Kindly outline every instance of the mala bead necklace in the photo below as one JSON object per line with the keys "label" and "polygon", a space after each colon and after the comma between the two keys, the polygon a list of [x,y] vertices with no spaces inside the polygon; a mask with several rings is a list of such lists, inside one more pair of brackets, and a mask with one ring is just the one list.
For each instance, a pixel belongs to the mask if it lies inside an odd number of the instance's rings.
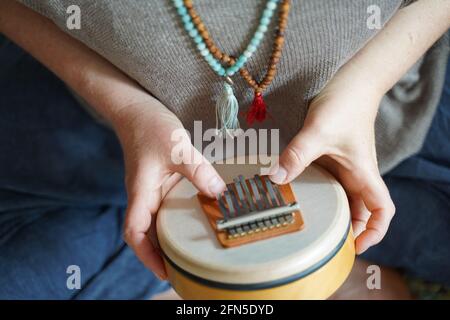
{"label": "mala bead necklace", "polygon": [[[253,88],[255,92],[254,99],[249,110],[246,114],[247,124],[252,125],[254,121],[263,122],[267,116],[267,107],[262,96],[263,91],[270,85],[276,73],[276,66],[280,59],[284,43],[284,34],[287,24],[291,0],[282,1],[279,9],[278,22],[275,32],[275,39],[273,43],[273,47],[266,73],[261,82],[258,83],[244,66],[240,70],[241,76],[245,79],[249,86]],[[192,21],[199,31],[200,30],[206,46],[210,51],[213,57],[231,66],[236,63],[236,59],[233,57],[223,53],[214,44],[210,38],[205,26],[197,13],[193,7],[192,0],[184,0],[184,2]],[[270,17],[270,13],[266,11],[267,17]]]}
{"label": "mala bead necklace", "polygon": [[[276,65],[280,59],[284,41],[284,32],[286,28],[290,4],[290,0],[268,0],[260,20],[258,28],[243,53],[237,58],[223,53],[213,42],[203,22],[193,7],[192,0],[173,0],[174,4],[186,30],[195,43],[197,48],[206,61],[216,73],[224,79],[224,86],[222,92],[217,101],[216,108],[216,126],[221,134],[240,127],[238,119],[239,108],[237,100],[234,95],[232,87],[233,83],[231,77],[238,72],[255,91],[255,97],[250,109],[246,114],[247,123],[250,125],[255,121],[264,121],[267,115],[267,108],[262,97],[262,93],[269,85],[273,79],[276,73]],[[279,3],[281,2],[273,47],[266,73],[261,82],[258,83],[244,67],[246,63],[257,50],[267,31],[273,14]]]}

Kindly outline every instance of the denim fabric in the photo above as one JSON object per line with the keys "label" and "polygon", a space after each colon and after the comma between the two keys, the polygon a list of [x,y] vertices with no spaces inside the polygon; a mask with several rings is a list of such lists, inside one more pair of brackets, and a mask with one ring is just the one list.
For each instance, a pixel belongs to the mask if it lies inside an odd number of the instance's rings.
{"label": "denim fabric", "polygon": [[380,244],[368,250],[364,257],[380,264],[404,269],[408,274],[428,280],[438,282],[450,286],[450,62],[447,66],[446,80],[439,106],[421,151],[403,162],[384,176],[397,210],[386,236]]}
{"label": "denim fabric", "polygon": [[[0,299],[143,299],[168,288],[167,283],[161,282],[141,264],[122,240],[122,228],[126,203],[126,195],[123,183],[123,166],[121,148],[113,132],[98,124],[76,102],[63,83],[27,54],[0,35]],[[79,265],[81,273],[81,290],[69,290],[65,282],[70,275],[65,272],[70,265]]]}

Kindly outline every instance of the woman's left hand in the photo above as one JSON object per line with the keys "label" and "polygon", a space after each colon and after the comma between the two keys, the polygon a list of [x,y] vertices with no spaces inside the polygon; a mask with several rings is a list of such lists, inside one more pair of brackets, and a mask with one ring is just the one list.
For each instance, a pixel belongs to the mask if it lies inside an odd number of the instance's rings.
{"label": "woman's left hand", "polygon": [[281,154],[278,165],[273,168],[270,175],[271,180],[276,183],[281,184],[290,182],[314,161],[332,173],[342,184],[348,196],[351,210],[353,229],[356,239],[356,251],[359,255],[372,246],[380,242],[386,233],[391,220],[395,212],[395,208],[387,188],[379,173],[375,149],[374,124],[378,108],[382,95],[368,85],[348,82],[337,78],[332,80],[316,98],[312,101],[303,127]]}

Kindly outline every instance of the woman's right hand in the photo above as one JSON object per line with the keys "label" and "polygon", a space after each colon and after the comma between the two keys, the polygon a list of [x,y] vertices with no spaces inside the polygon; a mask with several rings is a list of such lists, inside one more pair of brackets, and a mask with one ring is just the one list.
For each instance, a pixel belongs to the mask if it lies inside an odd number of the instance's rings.
{"label": "woman's right hand", "polygon": [[[115,116],[112,122],[123,148],[125,161],[126,185],[128,197],[128,204],[124,229],[124,237],[126,242],[134,251],[140,260],[161,279],[166,279],[166,273],[159,251],[153,244],[148,235],[151,223],[165,195],[182,176],[186,177],[204,194],[214,197],[225,189],[225,183],[210,163],[193,146],[188,135],[178,118],[164,106],[155,99],[143,103],[131,105],[121,109]],[[177,159],[173,159],[172,152],[175,145],[179,151],[182,147],[184,157],[182,163]],[[177,130],[177,140],[173,141],[172,137],[173,131]]]}

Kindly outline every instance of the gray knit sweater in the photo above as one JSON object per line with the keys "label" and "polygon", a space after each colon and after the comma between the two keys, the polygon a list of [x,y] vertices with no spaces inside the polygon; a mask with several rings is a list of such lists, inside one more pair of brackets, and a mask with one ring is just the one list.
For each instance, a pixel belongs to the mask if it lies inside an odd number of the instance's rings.
{"label": "gray knit sweater", "polygon": [[[183,29],[170,0],[20,0],[26,5],[51,19],[63,30],[78,39],[103,56],[138,82],[180,118],[188,130],[192,130],[194,120],[203,120],[203,129],[215,126],[214,101],[219,93],[222,81],[204,61]],[[379,30],[367,28],[368,6],[377,5],[381,10],[383,26],[406,2],[402,0],[293,0],[283,55],[280,61],[277,75],[265,95],[265,100],[269,106],[273,119],[258,127],[279,128],[282,139],[287,142],[300,130],[306,115],[308,102],[319,93],[340,67],[369,41]],[[376,123],[376,136],[378,157],[381,171],[385,172],[420,149],[437,105],[444,80],[445,68],[449,50],[448,40],[441,39],[404,77],[383,99]],[[256,27],[265,1],[257,0],[195,0],[194,4],[214,40],[223,51],[235,55],[240,53]],[[268,35],[247,65],[252,75],[258,79],[263,75],[271,50],[272,38]],[[244,111],[252,101],[253,93],[242,78],[235,77],[235,93]],[[67,9],[71,5],[78,5],[81,9],[81,30],[70,30],[66,27]]]}

